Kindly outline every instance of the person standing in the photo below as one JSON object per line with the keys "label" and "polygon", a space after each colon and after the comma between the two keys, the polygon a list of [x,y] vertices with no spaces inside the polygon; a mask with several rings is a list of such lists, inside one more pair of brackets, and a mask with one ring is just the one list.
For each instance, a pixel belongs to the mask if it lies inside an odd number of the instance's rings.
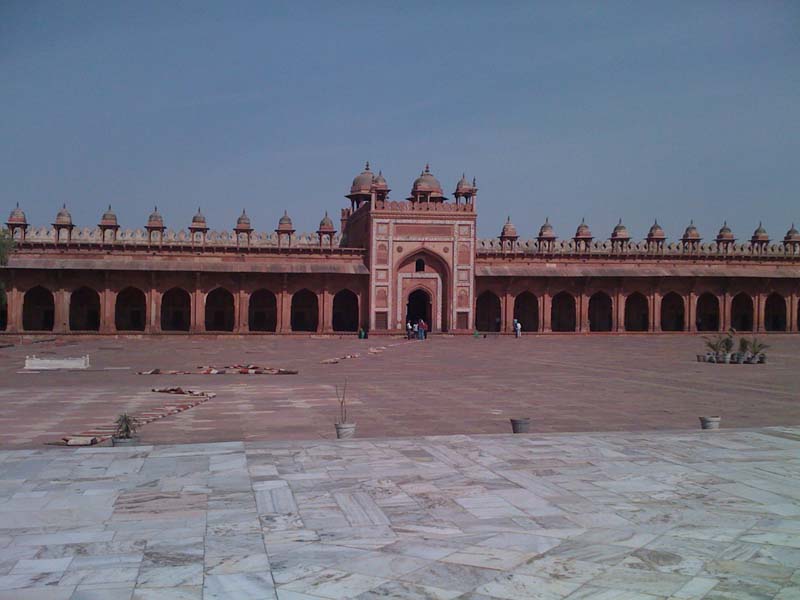
{"label": "person standing", "polygon": [[421,335],[421,339],[424,340],[427,338],[427,333],[428,327],[426,322],[422,319],[421,318],[420,325]]}
{"label": "person standing", "polygon": [[519,320],[515,319],[514,321],[514,325],[515,333],[516,338],[521,338],[522,328],[521,322]]}
{"label": "person standing", "polygon": [[406,322],[406,332],[407,338],[408,340],[412,339],[412,326],[410,320]]}
{"label": "person standing", "polygon": [[419,323],[415,322],[412,327],[412,333],[413,337],[419,339],[419,333],[418,335],[419,327]]}

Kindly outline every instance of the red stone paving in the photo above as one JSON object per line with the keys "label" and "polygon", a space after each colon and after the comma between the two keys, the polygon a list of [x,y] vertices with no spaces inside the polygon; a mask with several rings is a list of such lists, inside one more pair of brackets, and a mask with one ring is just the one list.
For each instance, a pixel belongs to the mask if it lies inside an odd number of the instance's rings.
{"label": "red stone paving", "polygon": [[[120,412],[143,412],[164,404],[164,396],[150,392],[150,388],[175,385],[216,392],[217,397],[195,408],[142,427],[142,442],[157,443],[331,438],[338,408],[333,386],[347,378],[350,413],[358,424],[357,437],[370,437],[494,433],[509,431],[509,417],[530,416],[533,431],[585,431],[696,428],[698,414],[722,414],[724,428],[800,424],[800,336],[780,335],[764,336],[770,347],[768,365],[716,365],[695,363],[695,354],[702,351],[702,339],[684,335],[664,336],[555,335],[512,338],[433,337],[424,343],[385,338],[244,337],[63,338],[56,341],[0,349],[0,448],[32,448],[113,420]],[[226,375],[140,376],[135,371],[149,368],[180,369],[239,363],[299,369],[299,376]],[[93,371],[20,373],[26,353],[46,357],[91,355]],[[362,356],[336,364],[319,364],[324,359],[354,353]],[[382,345],[388,348],[377,355],[367,351]]]}

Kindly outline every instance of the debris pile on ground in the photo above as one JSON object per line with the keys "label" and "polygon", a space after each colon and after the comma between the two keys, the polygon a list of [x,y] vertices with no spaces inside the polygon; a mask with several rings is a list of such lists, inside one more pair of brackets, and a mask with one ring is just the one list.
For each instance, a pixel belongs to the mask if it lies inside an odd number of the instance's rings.
{"label": "debris pile on ground", "polygon": [[[139,427],[165,417],[183,412],[215,397],[216,393],[180,388],[182,387],[166,387],[164,388],[153,388],[151,392],[188,396],[187,399],[137,413],[129,413]],[[95,427],[77,434],[64,436],[58,441],[48,445],[75,446],[89,446],[101,443],[111,438],[116,430],[116,425],[112,423]]]}
{"label": "debris pile on ground", "polygon": [[359,358],[360,354],[348,354],[346,355],[322,360],[320,364],[336,364],[343,360]]}
{"label": "debris pile on ground", "polygon": [[137,374],[142,375],[227,375],[235,374],[244,375],[295,375],[299,373],[299,370],[259,366],[255,365],[243,364],[222,367],[208,366],[199,366],[195,371],[183,370],[169,370],[157,368],[143,371],[138,371]]}

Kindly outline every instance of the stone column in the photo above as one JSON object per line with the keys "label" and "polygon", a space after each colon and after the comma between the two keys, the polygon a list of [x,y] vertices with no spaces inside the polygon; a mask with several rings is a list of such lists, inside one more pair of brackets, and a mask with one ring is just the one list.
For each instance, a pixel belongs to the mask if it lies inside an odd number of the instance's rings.
{"label": "stone column", "polygon": [[57,290],[54,295],[54,300],[55,304],[54,311],[54,324],[53,333],[64,333],[69,332],[69,312],[70,292],[62,287]]}
{"label": "stone column", "polygon": [[237,300],[237,319],[235,329],[236,333],[249,333],[249,295],[241,285],[236,296]]}
{"label": "stone column", "polygon": [[754,331],[757,332],[765,332],[765,312],[766,296],[763,292],[759,292],[753,295],[753,299],[755,316]]}
{"label": "stone column", "polygon": [[794,292],[786,296],[787,308],[787,331],[792,332],[798,332],[798,294]]}
{"label": "stone column", "polygon": [[146,324],[145,327],[145,333],[156,333],[161,332],[161,293],[156,289],[153,283],[147,292]]}
{"label": "stone column", "polygon": [[277,331],[280,333],[287,333],[291,331],[291,297],[288,291],[285,279],[284,284],[278,295],[278,315]]}
{"label": "stone column", "polygon": [[619,332],[624,330],[624,307],[625,299],[621,289],[617,287],[613,296],[612,323],[612,331]]}
{"label": "stone column", "polygon": [[552,312],[552,298],[548,290],[542,296],[542,301],[543,309],[541,312],[541,318],[542,324],[541,331],[546,332],[552,332],[552,326],[551,322]]}
{"label": "stone column", "polygon": [[23,331],[23,325],[22,320],[24,296],[17,286],[15,280],[14,274],[12,270],[11,275],[11,285],[9,290],[7,290],[7,331],[10,333],[17,333]]}
{"label": "stone column", "polygon": [[589,313],[589,297],[586,293],[582,292],[576,295],[578,314],[578,322],[577,330],[580,332],[590,332]]}
{"label": "stone column", "polygon": [[697,296],[693,289],[686,295],[687,308],[685,312],[685,319],[688,323],[685,322],[684,331],[697,332],[696,316],[697,312]]}
{"label": "stone column", "polygon": [[201,284],[199,272],[195,277],[195,288],[192,295],[191,317],[190,332],[199,333],[205,332],[205,307],[204,294],[200,284]]}
{"label": "stone column", "polygon": [[727,331],[731,327],[732,317],[731,307],[732,303],[732,299],[730,293],[726,290],[722,297],[722,307],[720,323],[721,327],[721,331]]}
{"label": "stone column", "polygon": [[652,309],[651,332],[662,332],[661,325],[661,307],[662,295],[660,291],[654,291],[652,297]]}
{"label": "stone column", "polygon": [[115,312],[115,305],[117,292],[111,289],[107,282],[105,288],[101,293],[101,312],[100,333],[113,333],[116,331]]}
{"label": "stone column", "polygon": [[332,296],[326,283],[323,287],[322,291],[318,294],[319,324],[318,331],[322,331],[324,333],[332,333]]}
{"label": "stone column", "polygon": [[504,333],[514,333],[513,321],[514,317],[514,297],[507,288],[501,299],[502,321],[502,329]]}

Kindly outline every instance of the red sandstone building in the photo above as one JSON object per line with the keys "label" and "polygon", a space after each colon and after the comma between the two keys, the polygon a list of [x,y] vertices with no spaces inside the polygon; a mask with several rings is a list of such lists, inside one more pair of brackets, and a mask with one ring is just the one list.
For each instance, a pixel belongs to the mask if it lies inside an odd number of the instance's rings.
{"label": "red sandstone building", "polygon": [[0,271],[9,300],[0,317],[0,332],[11,334],[52,332],[149,333],[232,333],[351,332],[363,328],[375,333],[403,332],[406,321],[424,318],[435,332],[511,331],[515,317],[527,332],[679,332],[736,330],[797,332],[800,319],[800,235],[793,225],[780,243],[773,243],[761,226],[742,244],[725,224],[713,241],[705,244],[691,223],[679,241],[668,244],[663,229],[655,222],[644,241],[634,242],[620,221],[608,240],[596,241],[585,222],[580,224],[573,238],[559,241],[547,220],[534,240],[521,241],[509,219],[497,240],[476,239],[477,186],[462,176],[450,201],[428,167],[414,182],[408,199],[390,201],[387,181],[367,168],[354,179],[338,228],[326,214],[314,234],[298,235],[286,213],[273,233],[256,232],[244,211],[231,231],[211,232],[199,209],[187,230],[168,230],[156,209],[143,229],[122,230],[110,206],[95,228],[76,228],[65,206],[49,227],[30,227],[22,210],[14,208],[6,224],[17,243],[7,267]]}

